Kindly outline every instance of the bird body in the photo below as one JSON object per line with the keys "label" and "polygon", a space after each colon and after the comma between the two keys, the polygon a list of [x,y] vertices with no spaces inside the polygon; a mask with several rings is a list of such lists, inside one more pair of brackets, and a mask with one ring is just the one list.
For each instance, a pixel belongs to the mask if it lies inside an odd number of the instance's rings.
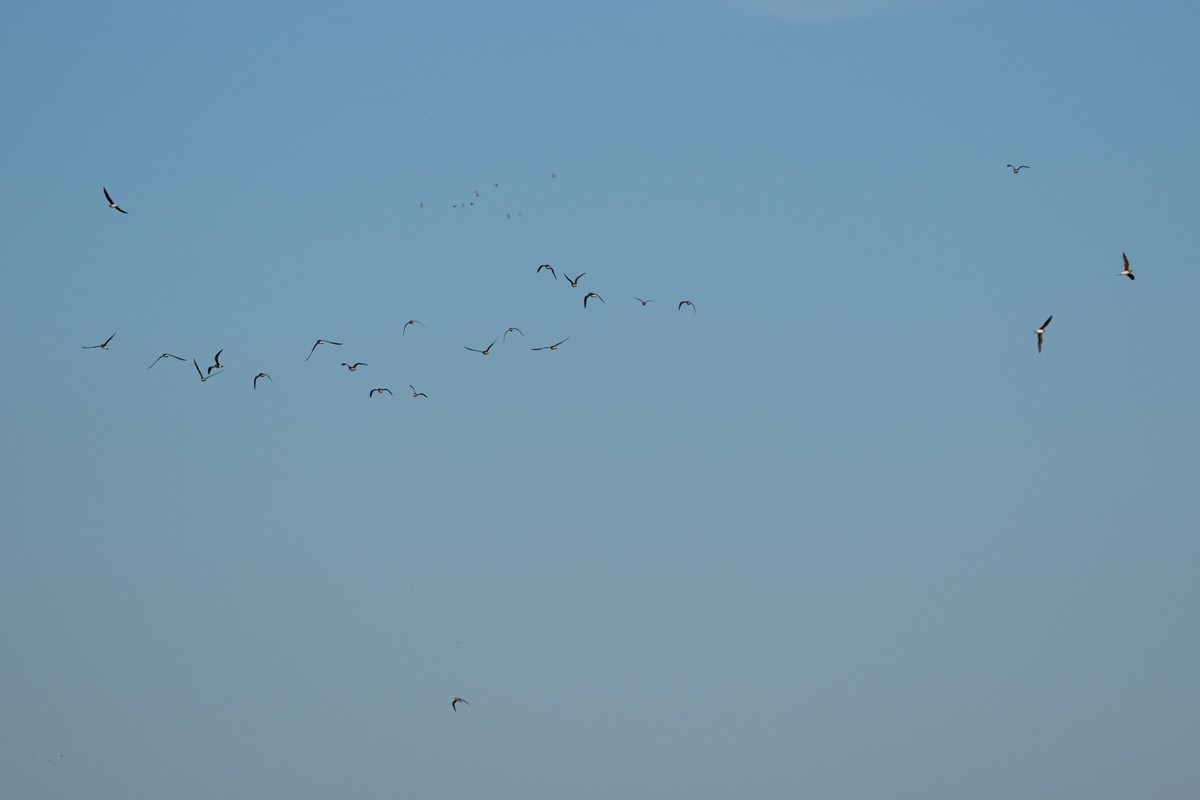
{"label": "bird body", "polygon": [[218,351],[214,358],[214,364],[207,368],[207,371],[210,375],[214,369],[218,370],[223,369],[224,365],[220,364],[220,356],[223,352],[223,349]]}
{"label": "bird body", "polygon": [[1124,267],[1122,272],[1117,275],[1127,277],[1131,280],[1135,280],[1135,277],[1131,269],[1130,263],[1125,253],[1122,253],[1124,263]]}

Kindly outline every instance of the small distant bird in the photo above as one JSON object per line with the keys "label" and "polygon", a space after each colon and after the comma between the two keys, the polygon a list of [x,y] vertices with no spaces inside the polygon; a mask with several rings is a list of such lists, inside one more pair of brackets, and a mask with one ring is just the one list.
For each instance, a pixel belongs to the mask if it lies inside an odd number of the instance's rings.
{"label": "small distant bird", "polygon": [[552,172],[551,174],[551,178],[555,178],[557,177],[556,174]]}
{"label": "small distant bird", "polygon": [[419,202],[419,208],[424,208],[425,206],[423,202]]}
{"label": "small distant bird", "polygon": [[690,306],[695,314],[696,312],[696,308],[693,302],[689,300],[683,300],[677,305],[677,310],[681,310],[684,305]]}
{"label": "small distant bird", "polygon": [[539,273],[544,269],[549,271],[552,276],[557,280],[557,277],[554,268],[549,264],[542,264],[537,268],[536,272]]}
{"label": "small distant bird", "polygon": [[1127,277],[1131,280],[1135,280],[1135,277],[1133,273],[1128,259],[1125,253],[1122,253],[1124,264],[1124,270],[1118,275]]}
{"label": "small distant bird", "polygon": [[452,710],[456,711],[457,704],[461,703],[469,706],[470,704],[461,697],[455,697],[452,701]]}
{"label": "small distant bird", "polygon": [[367,366],[368,364],[364,362],[357,362],[353,364],[349,364],[344,362],[340,365],[347,367],[350,372],[356,371],[358,367],[363,366]]}
{"label": "small distant bird", "polygon": [[214,364],[207,368],[207,371],[210,375],[214,369],[223,369],[224,365],[221,364],[219,360],[220,356],[224,349],[218,351],[214,358]]}
{"label": "small distant bird", "polygon": [[[216,376],[213,374],[209,374],[207,375],[203,372],[201,370],[196,360],[193,358],[193,363],[202,383],[207,381],[211,377]],[[220,374],[219,370],[218,372],[214,374]]]}
{"label": "small distant bird", "polygon": [[464,348],[470,351],[480,353],[485,356],[489,355],[490,351],[498,339],[494,339],[492,343],[488,345],[486,349],[481,350],[464,346]]}
{"label": "small distant bird", "polygon": [[107,350],[109,344],[117,331],[113,331],[115,332],[102,343],[98,345],[92,346],[81,346],[82,349],[102,349]]}
{"label": "small distant bird", "polygon": [[373,397],[375,393],[380,393],[387,392],[390,396],[394,396],[390,389],[384,388],[374,388],[369,393],[369,397]]}
{"label": "small distant bird", "polygon": [[1027,165],[1014,166],[1013,164],[1008,164],[1007,167],[1011,168],[1014,174],[1018,174],[1021,169],[1031,168]]}
{"label": "small distant bird", "polygon": [[172,358],[178,360],[185,361],[185,359],[168,353],[163,353],[157,358],[155,360],[147,369],[149,369],[156,365],[161,359],[166,358]]}
{"label": "small distant bird", "polygon": [[402,329],[402,336],[405,335],[407,328],[412,325],[416,324],[422,327],[426,327],[419,320],[411,319],[405,323]]}
{"label": "small distant bird", "polygon": [[572,279],[564,272],[564,276],[568,281],[573,288],[577,287],[579,280],[587,273],[585,272],[579,274],[576,278]]}
{"label": "small distant bird", "polygon": [[1038,328],[1034,330],[1037,336],[1037,346],[1039,354],[1042,350],[1043,342],[1043,337],[1046,330],[1052,319],[1052,315]]}
{"label": "small distant bird", "polygon": [[583,303],[585,310],[587,306],[587,302],[589,298],[595,298],[606,304],[602,297],[597,294],[593,292],[589,292],[584,298]]}
{"label": "small distant bird", "polygon": [[538,347],[531,348],[532,351],[549,350],[556,350],[560,345],[564,343],[572,337],[569,336],[564,339],[554,344],[548,346]]}
{"label": "small distant bird", "polygon": [[476,197],[480,197],[480,194],[478,190],[473,190],[475,198]]}
{"label": "small distant bird", "polygon": [[640,298],[635,296],[635,299],[639,301],[643,307],[650,303],[651,302],[653,302],[653,300],[649,300]]}
{"label": "small distant bird", "polygon": [[341,346],[342,343],[335,342],[327,340],[318,339],[311,349],[308,357],[306,357],[305,361],[309,360],[311,356],[315,350],[318,346],[324,344],[328,344],[337,346]]}
{"label": "small distant bird", "polygon": [[500,184],[498,183],[493,183],[493,185],[495,188],[499,188]]}
{"label": "small distant bird", "polygon": [[506,341],[507,334],[511,332],[516,332],[520,334],[524,337],[524,333],[518,328],[514,326],[510,326],[504,333],[502,341]]}
{"label": "small distant bird", "polygon": [[119,207],[113,200],[108,192],[106,188],[102,187],[106,199],[108,203],[109,207],[121,213],[125,214],[129,213]]}
{"label": "small distant bird", "polygon": [[420,397],[424,397],[428,398],[427,394],[422,392],[418,392],[413,385],[409,385],[409,388],[412,390],[414,398]]}
{"label": "small distant bird", "polygon": [[253,382],[253,389],[256,390],[258,380],[262,378],[267,378],[273,385],[273,380],[270,375],[264,372],[260,372],[254,377]]}

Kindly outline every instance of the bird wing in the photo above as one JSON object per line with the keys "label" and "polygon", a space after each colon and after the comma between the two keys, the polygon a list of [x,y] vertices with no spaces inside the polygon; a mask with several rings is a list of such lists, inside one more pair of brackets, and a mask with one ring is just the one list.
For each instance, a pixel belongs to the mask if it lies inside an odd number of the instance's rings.
{"label": "bird wing", "polygon": [[114,334],[110,335],[111,336],[107,338],[103,344],[103,345],[107,345],[115,336],[116,331],[114,331]]}
{"label": "bird wing", "polygon": [[1050,323],[1052,319],[1052,315],[1048,317],[1041,327],[1043,331],[1047,328]]}
{"label": "bird wing", "polygon": [[310,359],[317,346],[321,343],[321,340],[318,340],[313,346],[308,357],[306,357],[306,361]]}
{"label": "bird wing", "polygon": [[202,381],[203,381],[205,377],[204,374],[199,367],[195,359],[193,359],[194,365]]}
{"label": "bird wing", "polygon": [[1130,264],[1126,254],[1122,253],[1124,264],[1125,269],[1129,271]]}
{"label": "bird wing", "polygon": [[110,205],[114,205],[114,201],[112,199],[110,194],[108,193],[106,188],[102,187],[104,194],[106,199]]}
{"label": "bird wing", "polygon": [[157,358],[152,363],[147,369],[149,369],[153,367],[160,360],[168,354],[164,354],[162,355],[161,355]]}
{"label": "bird wing", "polygon": [[482,354],[483,350],[481,350],[464,346],[464,349],[466,349],[473,352],[478,352]]}

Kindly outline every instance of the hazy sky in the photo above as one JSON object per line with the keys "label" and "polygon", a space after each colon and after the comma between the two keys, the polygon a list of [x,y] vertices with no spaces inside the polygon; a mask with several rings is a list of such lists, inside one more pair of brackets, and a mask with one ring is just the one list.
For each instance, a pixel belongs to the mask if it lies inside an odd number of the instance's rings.
{"label": "hazy sky", "polygon": [[[652,3],[25,3],[8,8],[0,34],[4,121],[0,569],[0,796],[18,798],[511,798],[525,800],[796,798],[1193,798],[1200,787],[1197,355],[1200,11],[1194,3],[763,0]],[[194,373],[220,350],[225,369],[203,385]],[[475,353],[511,325],[521,327],[484,358]],[[1053,313],[1041,355],[1032,330]],[[1118,277],[1127,252],[1138,280]],[[129,214],[108,209],[102,185]]]}

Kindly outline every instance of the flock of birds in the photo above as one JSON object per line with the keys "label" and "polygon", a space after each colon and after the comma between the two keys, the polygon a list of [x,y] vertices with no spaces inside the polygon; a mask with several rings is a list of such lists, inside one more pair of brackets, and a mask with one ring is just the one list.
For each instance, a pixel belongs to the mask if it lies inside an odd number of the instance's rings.
{"label": "flock of birds", "polygon": [[[226,370],[220,359],[225,349],[220,349],[213,358],[213,363],[203,369],[195,357],[191,359],[200,382],[204,383]],[[525,338],[525,333],[517,326],[510,326],[485,347],[479,348],[464,345],[465,350],[486,356],[490,355],[495,344],[506,342],[508,334],[518,334]],[[345,343],[319,338],[314,343],[304,361],[308,362],[322,345],[342,347]],[[530,351],[556,351],[572,338],[568,335],[550,344],[530,347]],[[164,351],[153,360],[147,369],[153,369],[161,360],[170,359],[185,362],[189,359]],[[584,310],[588,309],[590,300],[596,300],[607,306],[607,301],[595,291],[589,291],[583,296],[582,303]],[[118,331],[115,331],[99,344],[82,346],[82,349],[98,349],[107,351]],[[252,377],[252,390],[256,391],[259,382],[264,379],[274,385],[273,377],[265,371],[260,371]],[[115,202],[106,187],[101,187],[109,208],[124,214],[129,214]],[[558,273],[551,264],[543,263],[536,268],[535,275],[546,271],[554,280],[558,281]],[[395,395],[388,386],[369,389],[368,397]],[[360,361],[341,363],[351,374],[370,364]],[[563,276],[572,288],[578,288],[581,280],[587,273],[582,272],[572,278],[564,272]],[[411,326],[428,327],[418,319],[409,319],[402,328],[400,335],[405,336]],[[684,299],[677,302],[676,311],[682,311],[685,306],[697,313],[693,300]],[[427,393],[418,390],[413,384],[408,384],[414,399],[430,397]],[[643,308],[655,301],[638,297],[633,297]],[[475,196],[480,197],[479,192],[475,190]]]}

